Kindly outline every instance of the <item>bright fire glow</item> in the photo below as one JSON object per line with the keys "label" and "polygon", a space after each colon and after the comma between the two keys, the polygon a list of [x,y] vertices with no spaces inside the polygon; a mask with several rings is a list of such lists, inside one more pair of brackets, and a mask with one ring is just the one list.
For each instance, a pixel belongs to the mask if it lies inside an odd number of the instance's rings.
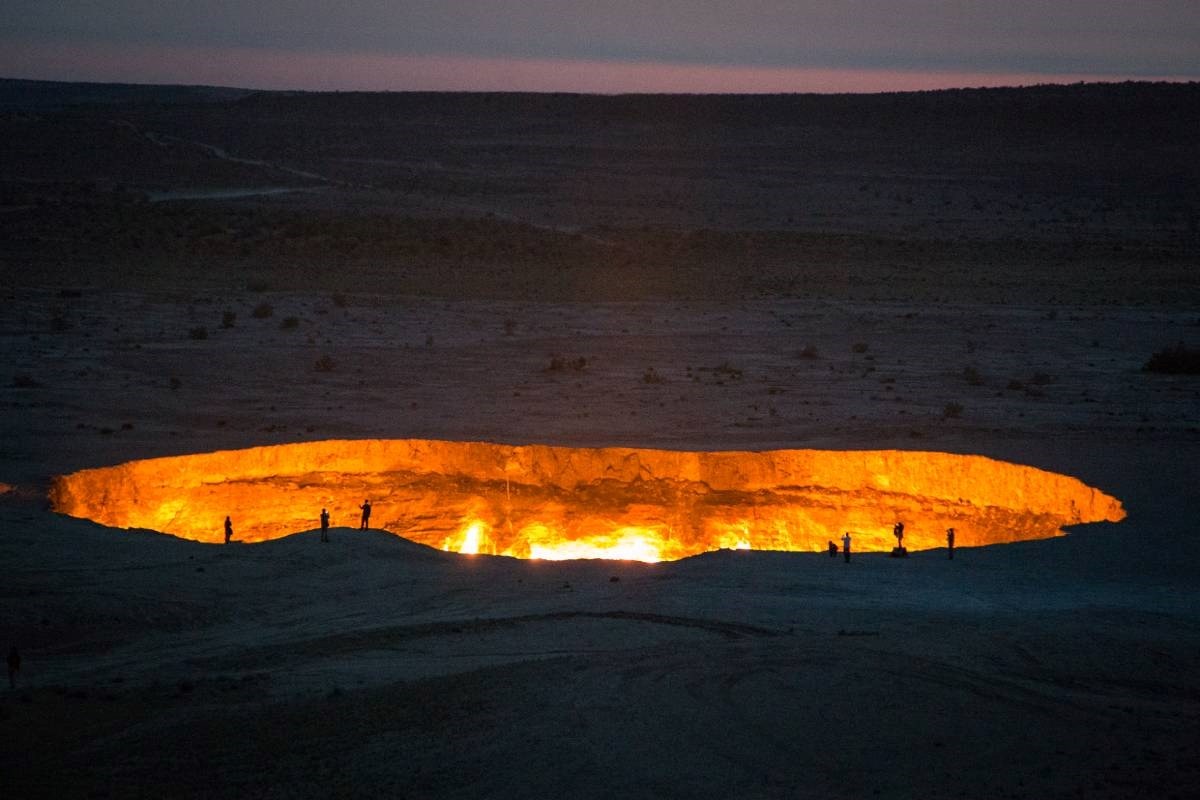
{"label": "bright fire glow", "polygon": [[530,542],[530,558],[553,560],[582,559],[615,559],[654,562],[665,560],[664,553],[670,551],[663,537],[659,532],[631,527],[618,529],[610,534],[600,534],[574,540],[555,537],[548,541]]}
{"label": "bright fire glow", "polygon": [[485,535],[486,524],[480,520],[468,520],[457,536],[447,539],[443,546],[443,550],[457,552],[464,554],[480,554],[481,542]]}
{"label": "bright fire glow", "polygon": [[911,551],[945,546],[945,529],[955,527],[957,546],[975,546],[1061,535],[1063,526],[1124,519],[1121,502],[1071,477],[978,456],[908,451],[837,451],[691,452],[620,448],[597,449],[412,440],[314,442],[139,461],[57,477],[51,489],[54,510],[119,528],[147,528],[199,541],[220,542],[225,514],[232,516],[237,541],[261,541],[315,528],[321,507],[330,509],[333,527],[355,527],[362,498],[372,499],[372,525],[449,552],[547,559],[612,558],[652,562],[677,559],[717,549],[821,551],[850,530],[856,551],[891,550],[893,523],[905,522],[905,544]]}

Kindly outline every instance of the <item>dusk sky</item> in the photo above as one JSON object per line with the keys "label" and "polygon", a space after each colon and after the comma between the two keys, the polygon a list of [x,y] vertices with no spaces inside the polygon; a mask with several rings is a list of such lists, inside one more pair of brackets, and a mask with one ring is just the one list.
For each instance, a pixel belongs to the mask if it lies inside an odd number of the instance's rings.
{"label": "dusk sky", "polygon": [[420,89],[616,92],[861,91],[1128,79],[1200,80],[1200,2],[1196,0],[1008,0],[746,0],[720,3],[701,0],[525,0],[519,3],[488,1],[284,0],[184,2],[177,0],[58,0],[7,0],[0,32],[0,76],[43,79],[231,85],[258,88],[405,90]]}

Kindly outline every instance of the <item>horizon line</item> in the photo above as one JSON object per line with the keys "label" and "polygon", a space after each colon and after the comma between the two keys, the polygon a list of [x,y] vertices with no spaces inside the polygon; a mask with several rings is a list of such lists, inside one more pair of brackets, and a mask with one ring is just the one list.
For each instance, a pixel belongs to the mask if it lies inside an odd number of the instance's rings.
{"label": "horizon line", "polygon": [[706,64],[660,61],[608,61],[589,59],[512,58],[456,55],[398,55],[306,53],[260,48],[208,48],[204,47],[37,45],[9,42],[0,49],[0,75],[37,75],[11,79],[51,82],[203,87],[282,92],[398,92],[515,93],[602,95],[678,94],[682,95],[763,94],[886,94],[945,90],[1015,88],[1086,83],[1195,83],[1200,76],[1001,70],[835,67],[807,66],[788,67]]}
{"label": "horizon line", "polygon": [[933,88],[842,91],[615,91],[606,92],[560,89],[478,89],[465,88],[445,89],[410,88],[390,89],[330,88],[271,88],[246,85],[164,81],[144,81],[46,78],[0,74],[0,81],[48,84],[121,87],[143,87],[215,90],[237,92],[275,94],[444,94],[530,95],[597,97],[642,97],[665,96],[694,97],[751,96],[768,97],[805,96],[835,97],[840,96],[870,96],[908,94],[930,94],[942,92],[973,92],[1090,86],[1155,85],[1200,85],[1200,78],[1178,76],[1133,78],[1098,77],[1094,79],[1052,80],[1029,83],[942,86]]}

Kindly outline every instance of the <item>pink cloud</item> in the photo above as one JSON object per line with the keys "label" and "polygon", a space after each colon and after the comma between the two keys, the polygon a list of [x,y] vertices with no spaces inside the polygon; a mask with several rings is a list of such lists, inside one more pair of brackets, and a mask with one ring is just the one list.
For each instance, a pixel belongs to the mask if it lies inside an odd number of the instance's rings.
{"label": "pink cloud", "polygon": [[[620,93],[661,92],[702,93],[877,92],[1126,79],[1122,75],[1049,73],[759,67],[620,61],[495,58],[448,55],[418,56],[293,52],[267,49],[51,44],[7,43],[0,47],[0,74],[11,77],[110,82],[203,84],[269,89],[401,91],[407,90]],[[1139,76],[1151,80],[1187,80],[1180,76]]]}

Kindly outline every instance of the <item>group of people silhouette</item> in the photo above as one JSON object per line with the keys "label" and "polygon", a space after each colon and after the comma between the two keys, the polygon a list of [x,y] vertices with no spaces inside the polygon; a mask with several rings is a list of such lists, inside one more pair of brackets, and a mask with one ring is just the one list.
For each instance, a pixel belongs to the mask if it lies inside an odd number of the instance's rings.
{"label": "group of people silhouette", "polygon": [[[322,508],[319,516],[320,528],[320,542],[329,542],[330,515],[326,508]],[[372,508],[370,499],[365,499],[363,504],[359,508],[361,512],[360,530],[368,530]],[[227,515],[224,521],[224,543],[228,544],[232,541],[234,533],[231,517]]]}
{"label": "group of people silhouette", "polygon": [[[897,546],[893,551],[893,555],[907,555],[903,543],[905,526],[903,522],[897,521],[893,528],[893,534],[897,540]],[[330,542],[329,535],[330,516],[326,508],[322,508],[320,514],[320,542]],[[368,530],[372,508],[370,500],[365,499],[363,504],[358,507],[361,511],[360,530]],[[852,539],[850,532],[846,531],[841,538],[841,550],[846,563],[850,563]],[[946,530],[947,553],[950,560],[954,559],[955,530],[952,526]],[[228,545],[233,537],[233,528],[231,518],[227,515],[224,522],[224,541]],[[827,543],[829,556],[835,559],[839,551],[838,545],[831,540]]]}
{"label": "group of people silhouette", "polygon": [[[897,521],[893,528],[893,534],[897,540],[897,545],[892,554],[897,555],[906,555],[907,552],[903,545],[905,527],[903,522]],[[841,548],[846,563],[850,563],[852,538],[850,532],[846,531],[841,538],[842,543]],[[951,527],[946,530],[947,551],[948,559],[953,560],[955,544],[955,529]],[[831,558],[836,558],[840,548],[834,541],[828,540],[828,552]]]}

